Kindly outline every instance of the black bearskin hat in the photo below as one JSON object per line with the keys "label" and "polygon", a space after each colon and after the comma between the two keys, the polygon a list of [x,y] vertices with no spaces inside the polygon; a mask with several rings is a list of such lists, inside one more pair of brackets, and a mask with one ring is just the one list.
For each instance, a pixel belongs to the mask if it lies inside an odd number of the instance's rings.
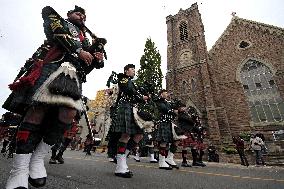
{"label": "black bearskin hat", "polygon": [[76,5],[75,6],[74,10],[72,10],[68,11],[68,14],[70,14],[74,12],[79,12],[86,16],[85,12],[85,8],[84,10],[83,8]]}

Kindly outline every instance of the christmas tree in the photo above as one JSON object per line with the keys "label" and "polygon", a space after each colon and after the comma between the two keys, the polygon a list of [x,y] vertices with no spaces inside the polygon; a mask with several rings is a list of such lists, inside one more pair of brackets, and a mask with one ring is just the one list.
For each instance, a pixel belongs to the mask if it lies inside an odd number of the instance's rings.
{"label": "christmas tree", "polygon": [[149,38],[148,38],[145,45],[144,52],[140,60],[140,68],[137,73],[137,78],[135,81],[136,85],[141,89],[142,88],[145,90],[143,91],[151,94],[151,98],[144,104],[139,104],[138,108],[141,115],[139,115],[143,117],[148,120],[150,116],[153,121],[157,116],[157,114],[154,101],[158,93],[162,88],[162,79],[163,77],[161,69],[161,56],[159,52],[155,46],[155,43]]}
{"label": "christmas tree", "polygon": [[140,60],[140,68],[137,73],[138,76],[136,81],[134,82],[139,86],[144,86],[146,81],[153,89],[153,91],[156,95],[162,88],[162,79],[163,77],[161,69],[161,56],[159,52],[155,46],[155,43],[149,38],[147,38],[144,50],[144,56],[143,54]]}

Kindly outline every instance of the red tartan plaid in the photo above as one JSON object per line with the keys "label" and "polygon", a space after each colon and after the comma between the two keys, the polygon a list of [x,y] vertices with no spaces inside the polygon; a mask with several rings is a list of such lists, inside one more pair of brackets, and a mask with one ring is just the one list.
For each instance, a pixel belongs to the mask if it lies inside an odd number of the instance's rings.
{"label": "red tartan plaid", "polygon": [[26,142],[29,136],[30,132],[31,131],[18,131],[17,136],[17,140],[19,141],[24,140]]}
{"label": "red tartan plaid", "polygon": [[187,138],[180,141],[179,146],[182,146],[184,148],[191,147],[195,145],[196,145],[196,143],[193,139],[190,133],[185,133],[185,136],[187,136]]}

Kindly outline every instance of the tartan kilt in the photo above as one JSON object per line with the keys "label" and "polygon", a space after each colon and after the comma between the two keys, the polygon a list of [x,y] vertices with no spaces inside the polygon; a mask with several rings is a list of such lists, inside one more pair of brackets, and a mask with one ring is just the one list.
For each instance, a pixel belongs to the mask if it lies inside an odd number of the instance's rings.
{"label": "tartan kilt", "polygon": [[175,141],[173,140],[172,127],[172,123],[170,122],[160,122],[162,123],[158,123],[156,133],[156,140],[159,142],[171,143]]}
{"label": "tartan kilt", "polygon": [[195,140],[194,140],[192,136],[189,132],[185,132],[185,134],[183,135],[187,136],[187,138],[180,141],[179,146],[182,146],[183,148],[187,148],[195,146],[197,144]]}
{"label": "tartan kilt", "polygon": [[[34,86],[28,87],[26,87],[20,90],[14,91],[9,96],[4,103],[2,107],[7,110],[22,115],[24,115],[28,107],[35,105],[42,105],[40,104],[49,105],[59,105],[61,104],[56,104],[56,102],[49,103],[47,102],[41,102],[34,100],[34,97],[37,92],[47,80],[48,80],[52,73],[56,72],[59,68],[63,62],[64,61],[59,61],[61,62],[56,62],[48,63],[44,65],[43,66],[40,77],[35,82]],[[80,108],[75,108],[82,110],[81,106],[82,102],[78,103]],[[66,101],[72,101],[71,98]],[[80,89],[81,92],[81,83],[79,87]],[[67,99],[67,97],[62,97]]]}
{"label": "tartan kilt", "polygon": [[118,104],[117,111],[117,116],[115,120],[115,123],[114,132],[126,133],[130,135],[137,134],[143,134],[143,130],[135,123],[134,118],[133,112],[133,108],[130,103],[124,102],[122,102]]}
{"label": "tartan kilt", "polygon": [[201,150],[205,150],[207,146],[205,146],[207,145],[202,142],[204,141],[196,140],[198,141],[194,142],[192,148],[194,149]]}
{"label": "tartan kilt", "polygon": [[59,67],[61,65],[57,63],[51,64],[48,63],[43,66],[42,71],[40,77],[36,81],[34,86],[30,87],[26,87],[20,90],[14,91],[11,93],[4,103],[2,107],[9,111],[23,115],[24,114],[26,109],[34,103],[32,99],[35,93],[38,89],[46,80],[52,72],[56,71]]}

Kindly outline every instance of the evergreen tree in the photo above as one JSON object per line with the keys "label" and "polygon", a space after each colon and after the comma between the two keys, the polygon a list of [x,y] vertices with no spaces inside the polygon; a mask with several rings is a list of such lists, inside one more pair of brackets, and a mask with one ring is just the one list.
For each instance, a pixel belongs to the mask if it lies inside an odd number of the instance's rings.
{"label": "evergreen tree", "polygon": [[[143,113],[143,115],[139,115],[143,117],[143,119],[147,120],[151,117],[150,121],[151,120],[156,120],[158,115],[158,109],[156,108],[156,104],[154,101],[155,97],[162,88],[162,79],[163,77],[161,69],[161,56],[156,47],[155,48],[155,43],[149,38],[148,38],[145,45],[144,52],[140,60],[140,68],[137,73],[137,77],[136,81],[135,81],[138,87],[142,86],[147,88],[148,92],[149,92],[156,95],[154,96],[144,104],[139,104],[139,112]],[[145,81],[147,84],[147,86],[145,86]]]}
{"label": "evergreen tree", "polygon": [[147,38],[144,50],[144,56],[143,54],[140,60],[140,68],[137,73],[137,80],[135,81],[138,86],[143,86],[145,82],[147,82],[152,86],[154,91],[153,91],[156,95],[162,88],[162,79],[163,77],[161,69],[161,56],[159,52],[155,46],[155,43],[149,38]]}

